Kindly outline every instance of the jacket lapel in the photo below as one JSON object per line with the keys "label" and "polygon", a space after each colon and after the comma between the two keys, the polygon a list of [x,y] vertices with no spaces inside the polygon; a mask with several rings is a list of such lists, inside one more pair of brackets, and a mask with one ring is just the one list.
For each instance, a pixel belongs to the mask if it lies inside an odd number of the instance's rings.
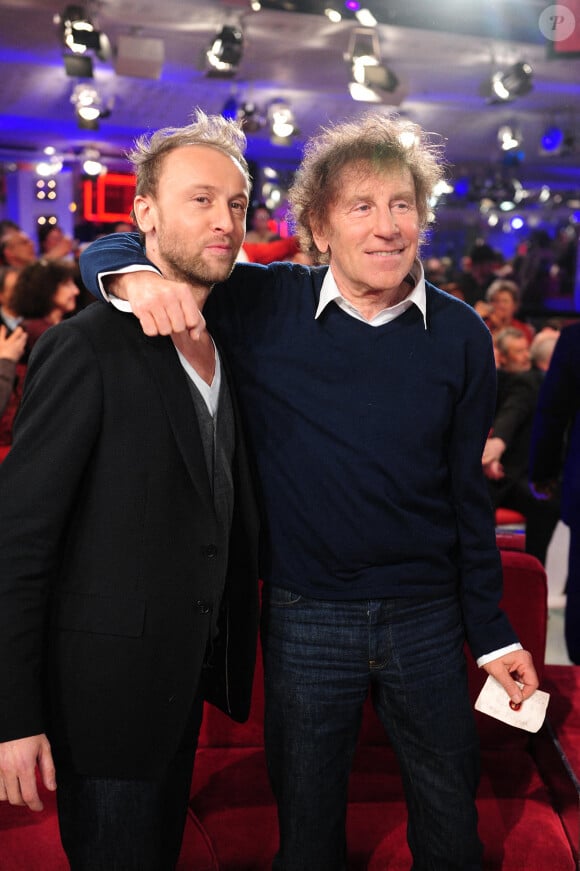
{"label": "jacket lapel", "polygon": [[145,362],[158,389],[161,400],[166,410],[177,445],[182,455],[193,484],[212,512],[214,511],[213,501],[199,426],[185,371],[181,365],[171,339],[167,337],[148,337],[143,335],[142,349]]}

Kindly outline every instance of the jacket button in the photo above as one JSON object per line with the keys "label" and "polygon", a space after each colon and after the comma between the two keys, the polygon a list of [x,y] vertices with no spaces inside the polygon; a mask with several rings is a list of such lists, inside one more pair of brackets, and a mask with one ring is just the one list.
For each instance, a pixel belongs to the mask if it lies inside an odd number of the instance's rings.
{"label": "jacket button", "polygon": [[201,614],[206,614],[210,613],[211,609],[211,606],[207,603],[200,600],[198,600],[195,604]]}
{"label": "jacket button", "polygon": [[211,544],[204,547],[203,550],[204,555],[209,559],[213,559],[217,557],[218,550],[216,544]]}

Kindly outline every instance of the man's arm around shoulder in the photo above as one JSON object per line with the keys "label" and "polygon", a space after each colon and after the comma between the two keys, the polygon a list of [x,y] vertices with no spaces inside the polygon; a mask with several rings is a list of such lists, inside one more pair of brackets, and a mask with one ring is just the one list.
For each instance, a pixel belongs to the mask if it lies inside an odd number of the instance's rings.
{"label": "man's arm around shoulder", "polygon": [[189,286],[185,283],[164,279],[145,255],[139,235],[132,233],[114,233],[97,240],[86,248],[80,258],[81,275],[85,285],[92,294],[101,300],[110,301],[112,297],[129,302],[131,311],[137,316],[146,335],[168,335],[189,330],[192,339],[198,339],[205,328],[205,321],[195,302]]}

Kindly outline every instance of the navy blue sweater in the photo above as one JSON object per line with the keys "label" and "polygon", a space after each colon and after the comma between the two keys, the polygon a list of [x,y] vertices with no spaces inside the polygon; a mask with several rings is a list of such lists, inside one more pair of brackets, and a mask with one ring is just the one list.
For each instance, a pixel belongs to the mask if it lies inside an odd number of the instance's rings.
{"label": "navy blue sweater", "polygon": [[[501,593],[501,565],[495,542],[494,521],[480,459],[493,414],[495,402],[495,371],[489,331],[470,307],[427,285],[427,330],[415,305],[391,323],[377,328],[351,318],[331,302],[318,321],[314,318],[325,268],[311,269],[289,263],[266,266],[238,265],[228,283],[215,287],[204,312],[212,332],[228,351],[258,469],[265,509],[266,533],[262,574],[264,579],[312,597],[331,599],[414,596],[437,597],[457,590],[461,597],[468,639],[475,657],[517,640],[498,606]],[[119,250],[118,241],[111,251],[85,259],[85,279],[94,289],[94,270],[119,268],[144,258]]]}

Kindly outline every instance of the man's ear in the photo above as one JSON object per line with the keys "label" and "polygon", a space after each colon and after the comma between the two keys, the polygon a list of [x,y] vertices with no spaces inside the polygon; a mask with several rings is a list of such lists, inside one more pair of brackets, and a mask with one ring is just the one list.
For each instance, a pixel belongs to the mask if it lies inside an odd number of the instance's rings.
{"label": "man's ear", "polygon": [[157,218],[157,211],[154,202],[150,197],[140,195],[135,197],[133,205],[133,209],[137,226],[142,233],[148,233],[155,229]]}
{"label": "man's ear", "polygon": [[324,231],[324,229],[319,226],[312,225],[311,230],[314,242],[318,251],[322,254],[326,254],[328,252],[329,246],[328,240]]}

